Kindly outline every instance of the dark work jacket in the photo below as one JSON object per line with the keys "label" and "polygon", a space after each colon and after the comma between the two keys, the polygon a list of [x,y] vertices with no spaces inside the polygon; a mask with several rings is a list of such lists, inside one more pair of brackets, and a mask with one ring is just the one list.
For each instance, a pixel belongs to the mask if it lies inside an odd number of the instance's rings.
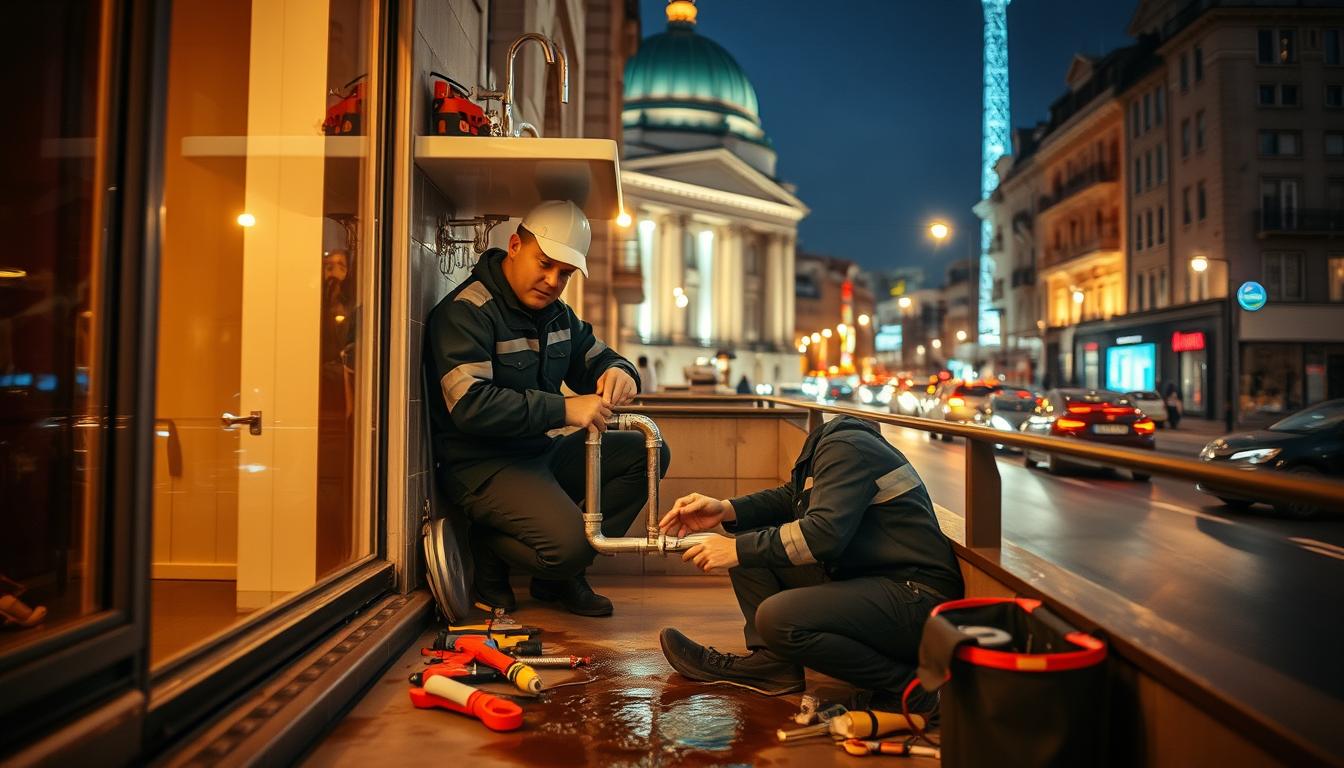
{"label": "dark work jacket", "polygon": [[593,335],[591,324],[579,320],[571,308],[559,300],[539,311],[528,310],[519,301],[501,271],[505,251],[491,248],[482,255],[470,277],[437,304],[426,319],[424,361],[430,384],[438,383],[438,391],[426,392],[426,405],[430,411],[435,456],[447,490],[456,494],[475,490],[501,468],[516,459],[536,456],[548,450],[555,438],[547,432],[566,426],[562,382],[579,395],[595,393],[597,381],[605,370],[618,365],[640,383],[634,366]]}
{"label": "dark work jacket", "polygon": [[853,417],[839,417],[814,430],[807,438],[787,484],[730,500],[738,518],[724,528],[736,533],[737,555],[742,566],[786,567],[820,563],[835,580],[875,575],[920,582],[951,600],[962,596],[964,587],[951,544],[941,530],[926,488],[909,460],[885,440],[874,426]]}

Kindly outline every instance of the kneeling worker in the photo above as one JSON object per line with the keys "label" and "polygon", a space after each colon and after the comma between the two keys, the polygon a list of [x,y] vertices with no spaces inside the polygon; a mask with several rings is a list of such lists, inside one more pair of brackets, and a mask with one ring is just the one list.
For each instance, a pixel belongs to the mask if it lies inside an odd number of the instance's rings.
{"label": "kneeling worker", "polygon": [[[469,278],[438,303],[426,322],[425,365],[441,386],[441,397],[427,397],[441,482],[450,500],[462,508],[472,522],[471,547],[475,562],[474,599],[492,607],[514,610],[515,600],[509,582],[510,565],[532,574],[531,594],[541,600],[558,600],[573,613],[591,616],[611,615],[612,602],[592,591],[583,573],[596,554],[587,542],[577,501],[585,492],[585,442],[589,429],[604,430],[614,407],[630,402],[639,389],[634,366],[595,337],[592,330],[559,297],[575,270],[585,272],[591,225],[574,203],[550,200],[529,212],[509,241],[508,250],[490,249],[483,254]],[[604,534],[622,537],[647,500],[646,451],[642,434],[618,431],[605,440],[601,466]],[[547,434],[567,426],[581,429],[561,438]],[[664,446],[662,468],[665,473],[671,457]],[[562,382],[579,395],[562,396]]]}
{"label": "kneeling worker", "polygon": [[[717,536],[683,554],[705,571],[726,567],[745,620],[746,656],[733,655],[701,646],[674,629],[664,629],[659,640],[671,667],[692,680],[735,684],[775,696],[804,689],[804,666],[875,693],[875,699],[896,696],[913,676],[923,626],[933,606],[962,596],[964,587],[951,545],[940,529],[928,492],[912,465],[867,422],[842,416],[814,430],[807,438],[788,484],[725,501],[695,493],[679,499],[659,523],[664,531],[678,535],[709,529],[721,522],[736,538]],[[917,698],[911,702],[912,711],[927,711],[934,702]]]}

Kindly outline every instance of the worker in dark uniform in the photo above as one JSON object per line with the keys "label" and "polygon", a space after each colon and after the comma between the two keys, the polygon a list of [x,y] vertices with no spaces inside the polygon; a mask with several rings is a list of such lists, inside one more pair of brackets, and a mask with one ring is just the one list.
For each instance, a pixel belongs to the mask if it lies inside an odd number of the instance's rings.
{"label": "worker in dark uniform", "polygon": [[[715,535],[682,556],[707,571],[726,567],[744,617],[747,655],[727,654],[695,643],[673,628],[663,629],[660,640],[671,667],[695,681],[732,683],[775,696],[804,689],[804,666],[885,697],[897,696],[913,676],[924,622],[936,604],[963,596],[963,581],[950,543],[940,529],[929,495],[914,467],[869,422],[842,416],[814,430],[805,442],[789,483],[727,501],[694,494],[679,499],[659,523],[664,531],[677,535],[709,529],[720,523],[736,538]],[[933,701],[911,701],[913,711],[932,709]]]}
{"label": "worker in dark uniform", "polygon": [[[516,604],[509,582],[510,565],[532,575],[531,594],[541,600],[557,600],[577,615],[610,616],[613,604],[592,590],[583,574],[596,555],[585,538],[578,501],[585,491],[585,444],[588,430],[604,431],[613,407],[628,403],[639,390],[636,367],[595,337],[590,326],[559,298],[574,270],[586,272],[586,254],[592,237],[589,223],[577,206],[567,201],[548,201],[529,212],[511,238],[507,252],[494,248],[484,253],[468,279],[438,303],[427,319],[425,364],[442,389],[439,397],[428,396],[438,477],[450,501],[460,506],[472,522],[470,541],[475,564],[474,600],[511,611]],[[605,439],[602,461],[603,532],[609,536],[623,536],[647,500],[646,451],[641,433],[616,431]],[[551,434],[567,427],[580,429],[561,438]],[[671,456],[664,446],[661,468],[666,472]],[[562,383],[578,395],[561,395]]]}

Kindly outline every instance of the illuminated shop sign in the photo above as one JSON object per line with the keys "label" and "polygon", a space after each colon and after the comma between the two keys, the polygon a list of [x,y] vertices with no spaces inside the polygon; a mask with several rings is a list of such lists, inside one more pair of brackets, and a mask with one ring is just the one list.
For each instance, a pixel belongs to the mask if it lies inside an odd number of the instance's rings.
{"label": "illuminated shop sign", "polygon": [[1177,352],[1182,352],[1197,351],[1205,349],[1205,337],[1203,331],[1185,332],[1178,332],[1172,333],[1171,344],[1172,351]]}
{"label": "illuminated shop sign", "polygon": [[1143,339],[1142,335],[1128,335],[1126,336],[1121,336],[1116,338],[1116,345],[1123,345],[1141,343]]}

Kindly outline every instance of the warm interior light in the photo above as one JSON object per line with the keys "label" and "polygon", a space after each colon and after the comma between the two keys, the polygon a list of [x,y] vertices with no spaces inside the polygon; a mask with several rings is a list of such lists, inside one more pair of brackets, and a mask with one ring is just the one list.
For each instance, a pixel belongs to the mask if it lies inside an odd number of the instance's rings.
{"label": "warm interior light", "polygon": [[860,314],[857,319],[858,324],[861,326],[866,326],[870,323],[870,319],[869,315],[865,314]]}
{"label": "warm interior light", "polygon": [[821,339],[821,335],[817,332],[813,332],[810,337],[813,343],[819,343]]}
{"label": "warm interior light", "polygon": [[959,342],[964,342],[967,337],[966,331],[962,330],[958,330],[956,333],[956,337]]}
{"label": "warm interior light", "polygon": [[1190,260],[1190,266],[1192,270],[1198,273],[1203,273],[1208,269],[1209,261],[1207,257],[1201,255],[1197,255]]}
{"label": "warm interior light", "polygon": [[24,269],[13,267],[8,267],[4,268],[0,268],[0,279],[22,279],[26,277],[28,273]]}
{"label": "warm interior light", "polygon": [[622,228],[628,228],[632,222],[631,216],[626,211],[621,211],[615,220],[617,225]]}
{"label": "warm interior light", "polygon": [[941,339],[933,339],[931,342],[931,346],[935,349],[940,349],[942,345]]}
{"label": "warm interior light", "polygon": [[1085,295],[1083,291],[1076,288],[1072,293],[1072,299],[1075,304],[1081,305],[1085,299]]}
{"label": "warm interior light", "polygon": [[678,308],[685,308],[689,303],[689,298],[683,293],[678,293],[675,298],[675,303]]}
{"label": "warm interior light", "polygon": [[239,214],[236,220],[239,225],[245,227],[253,227],[256,223],[255,215],[245,212],[240,214]]}

